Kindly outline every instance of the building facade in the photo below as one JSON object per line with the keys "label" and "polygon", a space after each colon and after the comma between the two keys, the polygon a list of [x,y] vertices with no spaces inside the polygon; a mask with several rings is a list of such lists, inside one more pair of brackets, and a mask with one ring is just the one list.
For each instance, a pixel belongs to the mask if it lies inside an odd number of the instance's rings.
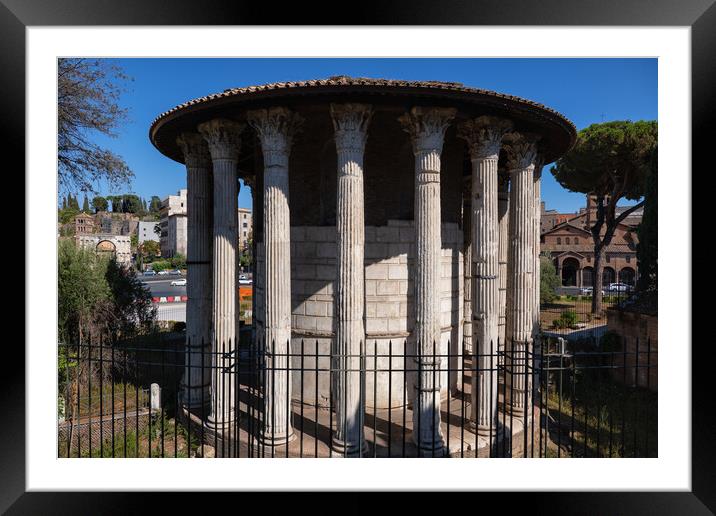
{"label": "building facade", "polygon": [[[541,233],[541,252],[549,254],[553,261],[562,285],[566,287],[591,287],[594,283],[594,247],[590,228],[594,225],[596,218],[596,205],[592,196],[587,196],[586,208],[583,208],[577,213]],[[602,276],[604,286],[617,282],[634,286],[638,275],[638,265],[636,257],[636,248],[638,241],[637,228],[641,221],[642,209],[637,209],[626,217],[617,227],[611,242],[605,251]],[[542,228],[551,224],[553,215],[547,214],[548,222],[542,221]],[[630,207],[618,207],[616,211],[618,215]]]}
{"label": "building facade", "polygon": [[162,201],[160,212],[160,246],[162,256],[170,258],[177,254],[187,255],[187,189],[180,189],[176,195],[170,195]]}
{"label": "building facade", "polygon": [[[461,380],[456,361],[461,356],[468,285],[473,359],[487,372],[491,345],[504,345],[510,357],[531,351],[538,326],[540,203],[541,166],[560,157],[573,145],[577,130],[564,116],[532,101],[453,83],[396,81],[338,76],[321,80],[240,88],[197,99],[164,113],[153,122],[149,137],[163,154],[186,165],[188,192],[188,279],[187,342],[229,355],[237,336],[238,177],[252,187],[255,223],[253,244],[256,264],[254,321],[256,340],[267,349],[276,372],[266,382],[260,441],[267,446],[283,446],[295,436],[286,408],[297,390],[318,390],[317,403],[333,405],[339,425],[333,435],[333,450],[356,456],[364,449],[362,430],[366,403],[381,408],[413,403],[413,441],[422,455],[447,452],[441,428],[440,398],[456,389]],[[231,385],[225,390],[195,362],[184,379],[183,405],[199,414],[202,400],[210,400],[205,426],[222,433],[234,423]],[[415,367],[407,400],[389,389],[387,376],[365,378],[365,391],[376,393],[369,401],[362,396],[361,356],[384,355],[389,347]],[[498,411],[496,375],[484,373],[472,375],[471,417],[474,433],[492,436]],[[339,367],[342,373],[319,378],[289,373],[288,353],[299,350],[309,359],[317,354],[327,357],[320,367]],[[515,361],[505,411],[523,414],[525,394],[530,388]],[[390,374],[400,386],[405,369]],[[449,353],[456,364],[447,364]]]}
{"label": "building facade", "polygon": [[97,233],[91,234],[75,235],[77,245],[84,248],[91,249],[100,254],[115,258],[118,264],[125,266],[129,266],[132,258],[130,236]]}
{"label": "building facade", "polygon": [[94,217],[88,214],[83,212],[74,217],[74,229],[75,235],[79,235],[90,234],[94,233],[95,229],[95,222]]}
{"label": "building facade", "polygon": [[239,249],[242,253],[249,250],[249,242],[252,237],[253,223],[252,211],[247,208],[238,208],[238,241]]}
{"label": "building facade", "polygon": [[146,241],[153,241],[160,242],[160,234],[154,229],[161,223],[157,221],[139,221],[137,230],[138,240],[137,240],[139,245]]}

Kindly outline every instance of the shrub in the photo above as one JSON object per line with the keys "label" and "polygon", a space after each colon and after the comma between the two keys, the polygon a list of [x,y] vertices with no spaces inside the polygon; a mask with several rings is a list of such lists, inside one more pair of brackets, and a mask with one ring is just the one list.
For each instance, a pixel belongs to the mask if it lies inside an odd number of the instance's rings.
{"label": "shrub", "polygon": [[182,332],[186,330],[186,323],[182,321],[178,321],[173,323],[172,331],[177,332]]}
{"label": "shrub", "polygon": [[559,318],[555,320],[554,324],[555,328],[574,328],[578,321],[577,313],[573,310],[566,310],[561,313]]}

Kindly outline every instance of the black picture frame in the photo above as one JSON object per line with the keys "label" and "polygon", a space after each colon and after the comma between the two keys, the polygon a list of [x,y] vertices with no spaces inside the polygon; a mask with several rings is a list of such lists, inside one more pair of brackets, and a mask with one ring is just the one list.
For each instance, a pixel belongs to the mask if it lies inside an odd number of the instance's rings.
{"label": "black picture frame", "polygon": [[[103,1],[97,0],[0,0],[0,103],[2,107],[2,141],[5,149],[25,149],[25,30],[27,26],[102,25],[275,25],[302,23],[312,25],[442,25],[691,26],[692,74],[692,168],[708,173],[713,170],[711,143],[708,133],[716,108],[716,7],[713,0],[587,0],[542,0],[538,2],[511,0],[432,2],[421,0],[352,4],[348,11],[335,2],[329,6],[299,2],[278,6],[271,3],[238,1],[203,2],[186,0],[167,2],[144,0]],[[550,514],[711,514],[716,512],[716,425],[714,417],[714,389],[710,381],[715,355],[707,340],[692,347],[692,492],[534,493],[509,496],[510,512],[521,509]],[[6,347],[2,358],[13,367],[3,367],[4,386],[0,391],[0,404],[4,418],[0,431],[0,510],[12,514],[105,514],[142,512],[146,496],[139,493],[25,493],[25,349]],[[175,507],[186,508],[186,495],[161,495],[164,513]],[[15,169],[24,168],[24,152],[12,151],[17,159]],[[504,501],[504,493],[480,494],[482,505],[488,496]],[[695,256],[693,270],[706,266],[705,257]],[[682,346],[686,352],[691,344],[687,337],[682,343],[667,343]],[[680,171],[686,179],[692,171]],[[303,504],[294,497],[291,505]],[[559,479],[554,479],[554,486],[559,488]]]}

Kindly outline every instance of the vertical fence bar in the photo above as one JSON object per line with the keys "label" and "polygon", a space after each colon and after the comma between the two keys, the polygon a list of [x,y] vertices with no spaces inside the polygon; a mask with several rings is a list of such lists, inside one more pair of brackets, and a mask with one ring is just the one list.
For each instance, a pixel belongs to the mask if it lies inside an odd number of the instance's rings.
{"label": "vertical fence bar", "polygon": [[393,373],[392,366],[392,338],[389,342],[389,350],[388,385],[388,448],[387,452],[389,458],[392,457],[392,377]]}
{"label": "vertical fence bar", "polygon": [[364,394],[366,377],[365,343],[364,338],[360,342],[360,356],[359,361],[360,365],[359,386],[359,405],[361,412],[359,415],[360,419],[359,430],[359,458],[363,458],[363,445],[365,437],[365,423],[364,419],[365,415],[365,392]]}
{"label": "vertical fence bar", "polygon": [[404,340],[403,357],[403,392],[402,415],[402,457],[406,457],[406,423],[407,401],[407,392],[408,370],[407,365],[408,351],[407,340]]}
{"label": "vertical fence bar", "polygon": [[[650,404],[648,398],[645,407],[645,422],[644,426],[645,430],[645,457],[651,457],[649,449],[649,424]],[[650,386],[651,364],[651,351],[650,338],[647,336],[647,354],[646,377],[646,393],[647,397],[650,397]]]}
{"label": "vertical fence bar", "polygon": [[103,343],[104,339],[100,338],[99,363],[99,381],[100,401],[99,399],[100,424],[99,428],[100,438],[99,442],[100,448],[100,458],[104,458],[104,413],[103,400],[104,396],[103,375],[103,358],[104,354]]}
{"label": "vertical fence bar", "polygon": [[319,356],[318,339],[315,342],[315,380],[314,384],[315,392],[314,415],[314,454],[317,459],[318,455],[318,445],[319,441],[318,430],[318,425],[319,413],[318,406],[319,366],[318,368],[319,360]]}
{"label": "vertical fence bar", "polygon": [[[466,382],[465,369],[465,343],[463,339],[462,347],[460,349],[460,369],[461,373],[460,386],[460,412],[461,410],[460,419],[460,457],[464,459],[464,432],[466,423],[465,416],[465,401],[466,397],[465,386]],[[475,450],[475,456],[477,456],[477,450]]]}
{"label": "vertical fence bar", "polygon": [[305,354],[304,343],[304,339],[301,339],[301,346],[300,369],[300,409],[301,429],[300,434],[299,453],[299,457],[303,459],[303,452],[304,430],[305,423],[304,414],[304,358]]}
{"label": "vertical fence bar", "polygon": [[638,457],[638,449],[637,451],[638,441],[637,437],[638,431],[638,418],[639,396],[639,337],[636,338],[635,353],[634,378],[633,403],[634,405],[633,430],[633,457]]}
{"label": "vertical fence bar", "polygon": [[373,397],[373,457],[375,458],[377,455],[377,393],[378,373],[378,369],[377,358],[378,360],[377,339],[374,342],[374,374]]}
{"label": "vertical fence bar", "polygon": [[127,350],[125,345],[123,352],[123,369],[122,373],[123,381],[123,438],[123,449],[124,457],[127,458]]}

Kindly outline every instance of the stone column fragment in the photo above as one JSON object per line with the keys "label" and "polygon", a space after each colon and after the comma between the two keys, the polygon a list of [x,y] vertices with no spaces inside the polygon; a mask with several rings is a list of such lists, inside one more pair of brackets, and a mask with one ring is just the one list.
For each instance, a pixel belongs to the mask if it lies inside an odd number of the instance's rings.
{"label": "stone column fragment", "polygon": [[238,304],[238,292],[236,279],[237,261],[237,219],[238,197],[237,164],[240,146],[240,134],[244,125],[233,121],[224,119],[215,119],[198,125],[198,129],[208,144],[213,166],[213,244],[212,267],[213,274],[212,303],[213,317],[211,391],[211,407],[207,425],[224,431],[234,420],[234,388],[236,383],[234,361],[237,334],[236,315]]}
{"label": "stone column fragment", "polygon": [[274,107],[247,112],[248,123],[256,130],[261,143],[264,165],[263,192],[263,237],[265,257],[263,262],[265,287],[264,292],[264,334],[260,339],[265,347],[267,370],[264,385],[264,400],[265,404],[264,421],[260,433],[261,440],[267,445],[274,446],[285,444],[294,437],[291,419],[291,388],[289,371],[290,363],[291,313],[291,284],[289,178],[289,156],[293,138],[300,122],[300,116],[283,107]]}
{"label": "stone column fragment", "polygon": [[506,324],[506,347],[505,364],[506,402],[515,415],[519,415],[525,412],[525,402],[530,403],[528,398],[529,386],[526,365],[531,348],[533,327],[534,251],[533,244],[534,236],[533,218],[534,214],[533,175],[536,153],[535,136],[511,133],[506,136],[507,168],[510,174],[509,231]]}
{"label": "stone column fragment", "polygon": [[513,126],[509,121],[494,117],[482,116],[463,123],[460,127],[459,136],[467,141],[472,164],[472,295],[473,365],[477,367],[472,376],[472,390],[471,421],[482,436],[496,432],[495,415],[497,410],[497,380],[495,355],[497,351],[499,307],[498,262],[499,236],[498,211],[498,160],[503,135]]}
{"label": "stone column fragment", "polygon": [[450,108],[436,108],[414,107],[409,113],[400,117],[400,122],[411,137],[415,159],[415,200],[414,211],[416,238],[415,283],[415,302],[416,314],[415,327],[417,376],[413,406],[413,439],[421,455],[438,456],[446,453],[440,422],[440,341],[441,337],[440,300],[441,250],[441,207],[440,184],[441,155],[445,133],[450,122],[454,117],[457,110]]}
{"label": "stone column fragment", "polygon": [[186,311],[187,355],[185,361],[187,365],[184,377],[185,398],[184,403],[190,410],[201,411],[203,415],[208,415],[211,399],[210,389],[211,383],[212,295],[213,175],[210,155],[206,141],[197,133],[184,133],[177,138],[177,143],[183,151],[187,172],[187,292],[188,296]]}
{"label": "stone column fragment", "polygon": [[337,278],[335,298],[336,308],[336,338],[333,352],[334,368],[334,386],[336,414],[336,428],[332,445],[335,452],[353,457],[366,449],[363,437],[364,413],[364,401],[361,397],[363,378],[361,372],[361,351],[365,337],[364,322],[365,289],[364,278],[364,211],[363,160],[368,128],[372,114],[371,106],[361,104],[331,104],[330,109],[334,127],[337,158],[337,208],[336,213],[337,235]]}

